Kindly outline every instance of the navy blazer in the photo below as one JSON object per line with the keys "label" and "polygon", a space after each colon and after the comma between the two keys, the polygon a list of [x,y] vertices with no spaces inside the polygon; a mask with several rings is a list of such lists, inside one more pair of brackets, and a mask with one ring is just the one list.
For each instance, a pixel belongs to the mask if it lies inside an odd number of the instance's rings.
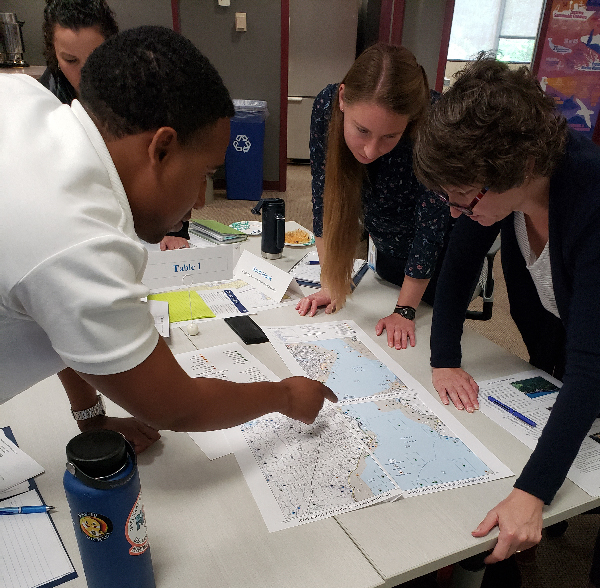
{"label": "navy blazer", "polygon": [[[549,242],[552,280],[557,305],[566,338],[564,345],[565,362],[563,384],[547,424],[532,455],[514,486],[550,503],[565,478],[582,442],[600,411],[600,148],[578,133],[569,131],[566,153],[551,177],[549,209]],[[563,352],[563,340],[552,324],[557,320],[542,305],[517,243],[514,227],[514,218],[513,214],[489,227],[484,227],[464,216],[455,225],[439,279],[434,308],[431,336],[431,366],[436,367],[459,367],[461,363],[460,340],[471,287],[487,251],[501,230],[501,256],[512,315],[530,352],[531,363],[550,372],[555,361]]]}

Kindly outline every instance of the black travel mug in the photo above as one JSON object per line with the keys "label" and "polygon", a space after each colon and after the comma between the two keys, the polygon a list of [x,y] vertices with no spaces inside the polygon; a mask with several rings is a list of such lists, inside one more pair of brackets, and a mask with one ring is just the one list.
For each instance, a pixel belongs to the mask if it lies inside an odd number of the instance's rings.
{"label": "black travel mug", "polygon": [[262,223],[261,252],[263,258],[270,259],[276,259],[281,257],[284,246],[285,238],[285,201],[280,198],[271,198],[269,199],[261,199],[252,212],[256,214],[262,213]]}

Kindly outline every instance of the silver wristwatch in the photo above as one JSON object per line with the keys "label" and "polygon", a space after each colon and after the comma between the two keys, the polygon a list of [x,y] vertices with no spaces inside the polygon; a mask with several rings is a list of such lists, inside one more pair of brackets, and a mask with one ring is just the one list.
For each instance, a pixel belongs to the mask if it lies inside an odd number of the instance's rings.
{"label": "silver wristwatch", "polygon": [[78,421],[90,419],[97,416],[102,416],[106,414],[105,407],[102,396],[99,394],[97,394],[97,400],[96,404],[92,407],[84,410],[78,411],[71,411],[74,419]]}

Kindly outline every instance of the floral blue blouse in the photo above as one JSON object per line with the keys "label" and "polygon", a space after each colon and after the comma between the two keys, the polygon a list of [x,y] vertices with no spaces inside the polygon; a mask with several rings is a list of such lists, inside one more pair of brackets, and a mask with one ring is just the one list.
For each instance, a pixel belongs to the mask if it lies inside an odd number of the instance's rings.
{"label": "floral blue blouse", "polygon": [[[439,253],[442,248],[449,217],[449,211],[446,205],[435,195],[418,182],[412,170],[412,141],[405,135],[394,149],[367,166],[367,173],[362,194],[365,227],[378,250],[405,263],[405,275],[418,279],[429,278],[433,273]],[[310,149],[312,180],[313,230],[316,236],[323,236],[323,197],[325,178],[326,139],[332,104],[339,84],[329,84],[315,99],[312,112],[310,135]]]}

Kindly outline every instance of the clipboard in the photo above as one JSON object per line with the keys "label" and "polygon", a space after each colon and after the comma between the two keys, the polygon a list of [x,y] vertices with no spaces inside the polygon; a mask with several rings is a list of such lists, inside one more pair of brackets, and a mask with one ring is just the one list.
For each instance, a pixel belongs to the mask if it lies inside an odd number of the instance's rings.
{"label": "clipboard", "polygon": [[[5,541],[11,545],[10,558],[11,565],[10,570],[12,574],[7,577],[14,583],[10,584],[19,588],[51,588],[72,580],[78,577],[70,557],[50,515],[41,513],[34,515],[16,515],[0,517],[0,526],[10,524],[10,532],[0,532],[0,551],[4,551]],[[5,499],[0,502],[15,501],[29,493],[35,493],[42,505],[44,501],[35,481],[32,477],[28,482],[30,488],[19,494]],[[48,550],[48,554],[44,551],[44,555],[49,555],[53,558],[54,570],[41,570],[39,552],[35,551],[43,546]],[[38,575],[35,579],[35,584],[30,583],[20,571],[33,569],[30,564],[32,560],[36,562],[35,568]],[[18,445],[10,427],[2,427],[2,431],[14,444]],[[39,540],[43,535],[55,535],[51,541],[45,544]],[[15,549],[16,545],[22,548],[19,552]],[[63,561],[58,563],[56,556]],[[30,577],[29,572],[26,576]]]}

